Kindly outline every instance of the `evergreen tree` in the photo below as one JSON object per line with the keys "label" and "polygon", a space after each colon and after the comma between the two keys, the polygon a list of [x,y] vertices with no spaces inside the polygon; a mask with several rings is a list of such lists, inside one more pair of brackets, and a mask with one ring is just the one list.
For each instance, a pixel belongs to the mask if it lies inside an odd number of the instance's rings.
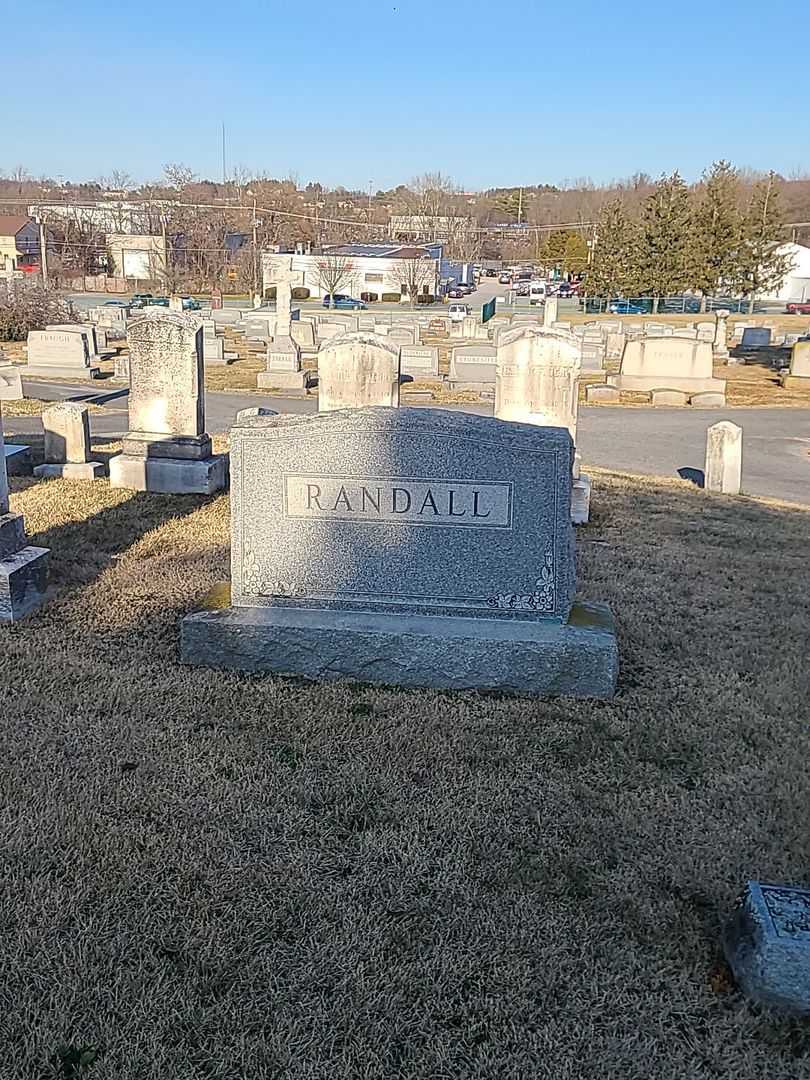
{"label": "evergreen tree", "polygon": [[584,237],[579,233],[569,232],[566,238],[563,261],[563,270],[568,273],[578,274],[584,271],[587,264],[588,248]]}
{"label": "evergreen tree", "polygon": [[741,217],[737,205],[739,184],[737,171],[727,162],[723,160],[714,163],[703,177],[705,186],[693,218],[691,253],[691,285],[702,292],[701,311],[705,311],[707,296],[716,293],[725,282],[733,283],[737,276],[740,241]]}
{"label": "evergreen tree", "polygon": [[562,271],[564,264],[567,239],[570,234],[565,230],[549,232],[539,250],[537,259],[546,269]]}
{"label": "evergreen tree", "polygon": [[793,264],[790,255],[779,251],[779,244],[784,241],[783,228],[783,218],[775,173],[771,172],[767,178],[755,184],[742,224],[741,239],[737,270],[737,286],[742,295],[748,298],[748,312],[752,312],[756,296],[778,290]]}
{"label": "evergreen tree", "polygon": [[639,238],[637,225],[627,217],[622,200],[616,199],[602,207],[595,231],[595,241],[592,262],[586,273],[587,290],[593,296],[604,297],[609,301],[612,297],[633,295],[638,283]]}
{"label": "evergreen tree", "polygon": [[645,202],[642,215],[642,252],[641,283],[643,292],[653,297],[653,312],[657,313],[660,298],[681,291],[689,285],[690,269],[690,204],[688,188],[677,171],[670,176],[662,176]]}

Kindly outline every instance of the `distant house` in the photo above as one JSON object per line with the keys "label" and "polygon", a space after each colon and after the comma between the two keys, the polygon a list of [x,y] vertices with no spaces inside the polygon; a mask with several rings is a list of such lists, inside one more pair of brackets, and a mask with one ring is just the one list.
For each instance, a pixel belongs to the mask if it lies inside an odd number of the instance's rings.
{"label": "distant house", "polygon": [[788,256],[791,266],[778,291],[775,298],[785,302],[794,301],[804,302],[810,300],[810,248],[796,243],[785,243],[778,248],[779,253]]}
{"label": "distant house", "polygon": [[[333,272],[328,264],[344,266],[335,291],[371,301],[380,300],[383,295],[396,295],[397,299],[408,299],[408,278],[418,293],[438,295],[442,256],[442,244],[410,246],[395,243],[383,244],[350,243],[325,248],[322,254],[282,254],[265,251],[262,256],[263,284],[265,291],[273,285],[278,271],[283,271],[289,281],[294,274],[298,278],[292,284],[308,289],[311,296],[321,299],[327,292],[326,283]],[[415,258],[426,263],[425,270],[414,277],[413,270],[403,270],[403,263],[412,263]]]}
{"label": "distant house", "polygon": [[[40,262],[39,239],[39,227],[35,221],[26,215],[0,215],[0,271],[38,269]],[[48,232],[48,241],[49,250],[53,238]]]}

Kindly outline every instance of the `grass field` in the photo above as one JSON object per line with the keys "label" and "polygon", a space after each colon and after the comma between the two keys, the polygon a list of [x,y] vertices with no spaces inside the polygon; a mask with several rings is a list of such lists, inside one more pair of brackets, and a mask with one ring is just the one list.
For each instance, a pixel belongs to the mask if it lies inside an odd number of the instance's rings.
{"label": "grass field", "polygon": [[0,900],[4,1080],[216,1080],[428,1078],[590,1080],[791,1080],[810,1075],[810,1027],[751,1009],[730,983],[717,947],[721,925],[746,877],[801,883],[810,880],[808,696],[810,692],[807,534],[810,511],[751,499],[722,499],[681,483],[616,477],[588,468],[594,479],[593,523],[577,535],[581,596],[610,602],[617,618],[622,666],[618,696],[610,704],[329,685],[184,668],[177,663],[178,619],[228,573],[228,500],[138,494],[87,484],[12,478],[13,508],[24,512],[33,541],[51,548],[51,596],[39,615],[0,632],[0,672],[5,690],[0,765],[4,880]]}

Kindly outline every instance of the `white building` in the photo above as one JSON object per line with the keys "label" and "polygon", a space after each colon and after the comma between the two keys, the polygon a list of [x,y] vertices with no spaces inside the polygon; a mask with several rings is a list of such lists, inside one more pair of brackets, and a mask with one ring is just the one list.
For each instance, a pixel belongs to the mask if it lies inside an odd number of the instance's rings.
{"label": "white building", "polygon": [[782,285],[774,297],[784,302],[810,300],[810,248],[793,242],[780,245],[778,252],[789,256],[793,264],[792,268],[784,279]]}
{"label": "white building", "polygon": [[[428,248],[393,245],[345,244],[326,249],[323,254],[279,254],[264,252],[262,256],[263,288],[265,293],[280,276],[292,281],[293,288],[302,287],[309,289],[310,297],[321,298],[330,291],[328,282],[333,280],[335,293],[350,295],[357,299],[381,300],[383,294],[396,295],[397,299],[409,299],[409,283],[417,285],[416,292],[437,295],[440,269],[440,252]],[[413,266],[416,259],[419,267]]]}

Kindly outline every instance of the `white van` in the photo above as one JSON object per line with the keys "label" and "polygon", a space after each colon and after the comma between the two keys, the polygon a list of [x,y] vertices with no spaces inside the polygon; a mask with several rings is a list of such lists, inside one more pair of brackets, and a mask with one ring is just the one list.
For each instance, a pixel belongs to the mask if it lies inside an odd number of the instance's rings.
{"label": "white van", "polygon": [[460,303],[454,303],[449,305],[448,310],[448,315],[451,321],[458,322],[463,321],[464,317],[470,314],[470,309],[468,305]]}
{"label": "white van", "polygon": [[536,280],[531,281],[529,288],[529,298],[531,304],[544,303],[546,298],[547,284],[546,280]]}

